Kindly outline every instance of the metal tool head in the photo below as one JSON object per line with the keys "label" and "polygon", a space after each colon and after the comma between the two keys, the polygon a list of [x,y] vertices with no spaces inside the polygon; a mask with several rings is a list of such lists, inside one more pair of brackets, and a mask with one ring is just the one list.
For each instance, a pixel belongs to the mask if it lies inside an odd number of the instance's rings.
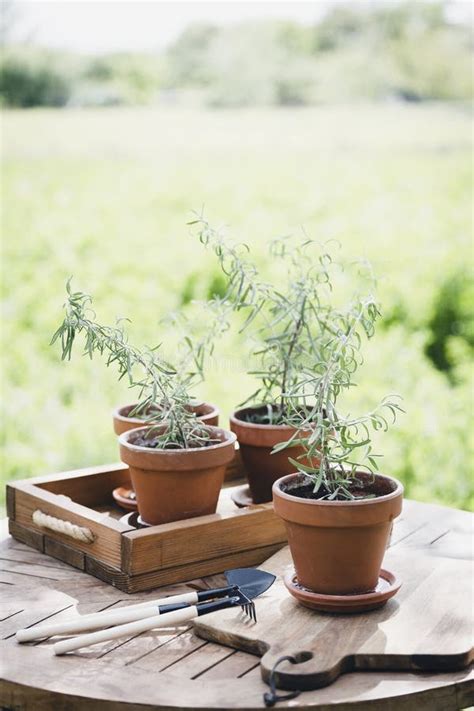
{"label": "metal tool head", "polygon": [[235,604],[239,605],[247,616],[255,622],[257,621],[255,603],[245,595],[239,587],[237,587],[234,594],[233,599],[236,600]]}
{"label": "metal tool head", "polygon": [[276,576],[256,568],[239,568],[231,570],[225,571],[225,576],[228,584],[238,586],[241,592],[250,600],[254,599],[268,590],[276,579]]}
{"label": "metal tool head", "polygon": [[196,607],[198,616],[204,615],[233,607],[240,607],[249,618],[256,622],[256,613],[254,603],[241,592],[238,587],[234,587],[230,592],[230,596],[220,597],[216,599],[197,603]]}

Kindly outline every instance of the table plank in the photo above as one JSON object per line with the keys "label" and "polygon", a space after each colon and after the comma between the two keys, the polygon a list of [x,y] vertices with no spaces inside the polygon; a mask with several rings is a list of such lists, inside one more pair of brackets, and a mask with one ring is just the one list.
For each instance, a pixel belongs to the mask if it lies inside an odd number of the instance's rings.
{"label": "table plank", "polygon": [[205,672],[226,659],[233,651],[221,645],[206,642],[203,646],[197,644],[196,649],[177,660],[168,664],[160,669],[160,671],[167,671],[177,675],[181,678],[192,679],[196,679]]}
{"label": "table plank", "polygon": [[253,670],[257,670],[258,674],[260,665],[258,657],[244,652],[233,650],[228,650],[229,654],[220,661],[194,677],[197,678],[201,677],[207,681],[216,679],[235,678],[241,678]]}
{"label": "table plank", "polygon": [[133,666],[133,668],[138,667],[143,670],[159,672],[163,671],[171,667],[185,657],[206,646],[207,642],[195,636],[191,628],[190,628],[175,636],[169,640],[162,646],[155,649],[148,654],[140,658]]}

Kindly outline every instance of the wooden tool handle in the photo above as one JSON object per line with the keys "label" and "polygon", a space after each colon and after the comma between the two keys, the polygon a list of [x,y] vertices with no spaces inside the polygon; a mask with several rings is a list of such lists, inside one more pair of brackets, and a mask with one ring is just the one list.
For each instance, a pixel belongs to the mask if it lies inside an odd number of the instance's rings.
{"label": "wooden tool handle", "polygon": [[83,632],[131,622],[159,615],[157,607],[161,605],[181,603],[195,604],[199,599],[195,591],[136,604],[125,607],[77,617],[68,621],[39,625],[19,630],[16,634],[16,640],[20,643],[28,642],[56,635],[62,635],[77,634]]}
{"label": "wooden tool handle", "polygon": [[193,605],[186,608],[167,613],[163,615],[158,615],[108,629],[95,632],[70,639],[58,642],[53,646],[54,655],[62,655],[77,649],[108,641],[125,636],[133,636],[153,629],[179,625],[194,618],[198,615],[198,611],[197,607]]}
{"label": "wooden tool handle", "polygon": [[104,613],[99,613],[92,615],[88,615],[86,620],[79,618],[66,622],[42,625],[37,628],[36,627],[19,630],[16,634],[16,640],[20,643],[27,642],[57,635],[66,635],[75,634],[91,630],[109,627],[114,625],[123,624],[155,616],[159,613],[156,606],[127,611],[123,609],[118,609],[105,615]]}

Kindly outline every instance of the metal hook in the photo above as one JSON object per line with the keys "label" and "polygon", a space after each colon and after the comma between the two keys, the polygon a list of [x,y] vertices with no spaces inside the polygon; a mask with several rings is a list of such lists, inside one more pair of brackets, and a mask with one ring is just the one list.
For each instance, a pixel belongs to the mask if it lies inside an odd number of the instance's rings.
{"label": "metal hook", "polygon": [[301,691],[297,690],[292,691],[286,694],[276,694],[276,683],[275,679],[277,666],[282,662],[287,661],[293,664],[297,664],[298,662],[296,658],[292,656],[281,656],[275,663],[270,673],[268,684],[270,688],[270,692],[264,692],[263,699],[266,707],[273,707],[277,702],[293,699],[300,695]]}

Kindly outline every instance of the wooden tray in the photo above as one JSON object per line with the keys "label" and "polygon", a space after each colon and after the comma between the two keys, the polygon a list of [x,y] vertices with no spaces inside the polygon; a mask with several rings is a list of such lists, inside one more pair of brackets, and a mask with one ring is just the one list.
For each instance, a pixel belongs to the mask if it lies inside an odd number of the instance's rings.
{"label": "wooden tray", "polygon": [[243,625],[232,609],[197,619],[194,631],[205,639],[261,655],[261,674],[267,682],[271,669],[281,656],[292,655],[298,660],[297,664],[283,663],[278,666],[277,684],[280,688],[310,690],[328,685],[341,674],[360,670],[423,671],[449,672],[467,668],[474,658],[472,633],[473,625],[473,561],[434,556],[422,550],[393,552],[387,553],[383,566],[402,580],[402,586],[398,594],[379,610],[351,615],[343,615],[313,612],[299,604],[289,595],[281,579],[292,566],[290,550],[286,547],[259,567],[277,575],[278,579],[262,598],[256,601],[258,623]]}
{"label": "wooden tray", "polygon": [[[231,498],[234,489],[232,478],[243,474],[238,456],[228,470],[215,514],[138,530],[118,520],[125,514],[113,501],[112,491],[115,487],[128,485],[130,480],[128,467],[123,464],[107,465],[14,482],[7,486],[7,506],[10,533],[16,539],[97,577],[129,593],[189,580],[221,572],[227,568],[258,565],[279,549],[287,541],[284,525],[274,514],[271,503],[238,510]],[[37,511],[86,529],[91,540],[83,542],[45,527],[32,520]]]}

